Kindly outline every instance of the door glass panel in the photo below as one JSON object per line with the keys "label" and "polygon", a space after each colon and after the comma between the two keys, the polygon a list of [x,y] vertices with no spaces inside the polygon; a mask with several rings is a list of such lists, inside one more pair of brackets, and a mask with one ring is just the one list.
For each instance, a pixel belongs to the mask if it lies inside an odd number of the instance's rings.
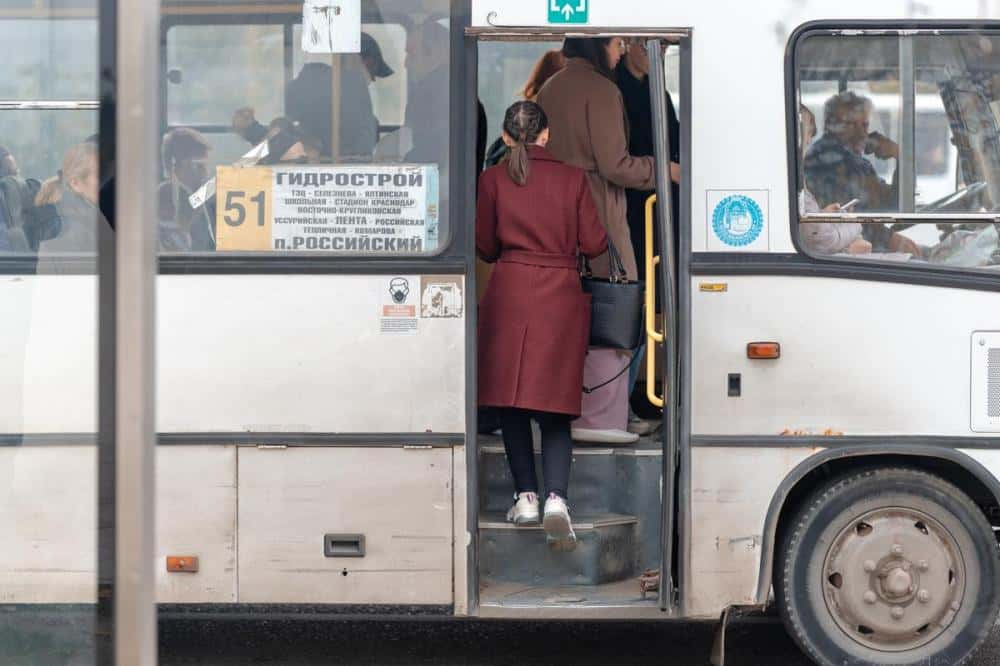
{"label": "door glass panel", "polygon": [[31,102],[31,108],[0,111],[0,250],[0,304],[5,318],[0,330],[0,605],[0,664],[95,664],[98,647],[95,637],[98,581],[97,328],[98,302],[96,260],[99,237],[109,231],[97,207],[101,189],[97,157],[97,3],[85,2],[59,3],[60,9],[45,10],[46,2],[4,3],[0,10],[0,41],[5,47],[5,74],[0,79],[0,99]]}

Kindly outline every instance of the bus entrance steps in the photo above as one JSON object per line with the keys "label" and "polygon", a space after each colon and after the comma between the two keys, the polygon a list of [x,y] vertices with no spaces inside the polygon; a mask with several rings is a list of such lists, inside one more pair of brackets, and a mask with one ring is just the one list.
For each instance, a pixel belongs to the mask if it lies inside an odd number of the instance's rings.
{"label": "bus entrance steps", "polygon": [[549,547],[542,526],[517,526],[507,522],[504,513],[486,513],[479,517],[479,533],[480,574],[488,579],[537,585],[598,585],[634,577],[637,572],[637,519],[633,516],[614,514],[590,515],[577,513],[573,515],[573,525],[577,540],[577,547],[571,551],[555,550]]}
{"label": "bus entrance steps", "polygon": [[[575,446],[573,453],[573,463],[568,491],[568,503],[574,525],[582,524],[583,519],[613,516],[629,516],[634,520],[631,528],[632,538],[623,542],[618,534],[622,531],[599,528],[592,537],[602,539],[607,532],[614,543],[628,543],[634,550],[635,569],[627,574],[637,576],[645,569],[658,569],[660,554],[660,484],[662,472],[662,453],[649,441],[646,446],[615,447]],[[496,526],[513,503],[513,483],[501,440],[494,437],[479,437],[479,508],[481,545],[486,537],[494,539],[493,548],[516,547],[525,536],[500,535],[497,526],[483,530],[482,524]],[[540,478],[542,469],[540,452],[536,451],[536,468]],[[518,557],[516,549],[505,557]],[[543,535],[540,545],[545,546]]]}

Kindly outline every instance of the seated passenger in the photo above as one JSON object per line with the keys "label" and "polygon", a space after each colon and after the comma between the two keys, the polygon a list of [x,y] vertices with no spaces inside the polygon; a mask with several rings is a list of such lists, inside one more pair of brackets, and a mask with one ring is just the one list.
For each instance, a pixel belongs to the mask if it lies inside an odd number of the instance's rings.
{"label": "seated passenger", "polygon": [[0,145],[0,251],[26,252],[37,249],[37,243],[33,245],[29,239],[33,223],[32,212],[34,208],[33,202],[39,190],[40,185],[37,180],[21,178],[16,160],[6,147]]}
{"label": "seated passenger", "polygon": [[[898,158],[899,149],[896,143],[876,132],[869,133],[872,104],[870,100],[850,91],[832,96],[824,105],[824,135],[809,147],[803,159],[805,183],[821,209],[833,204],[844,204],[858,198],[857,210],[871,212],[895,210],[898,189],[879,177],[874,167],[863,155],[868,151],[880,159]],[[904,252],[920,257],[922,253],[920,247],[911,239],[894,232],[882,225],[864,225],[863,234],[877,252]]]}
{"label": "seated passenger", "polygon": [[285,108],[287,117],[300,125],[302,131],[319,139],[323,146],[322,154],[335,158],[354,157],[370,158],[377,142],[378,122],[374,114],[365,71],[361,59],[353,55],[334,56],[340,58],[340,85],[336,95],[339,100],[339,143],[335,156],[332,151],[333,70],[329,63],[331,55],[307,55],[307,61],[298,74],[287,86],[285,94]]}
{"label": "seated passenger", "polygon": [[287,164],[307,164],[310,160],[310,152],[306,145],[306,139],[294,128],[289,128],[280,131],[268,138],[268,155],[258,162],[262,165]]}
{"label": "seated passenger", "polygon": [[[833,254],[845,252],[855,254],[871,253],[872,245],[862,237],[862,224],[854,222],[842,223],[804,223],[799,226],[800,240],[807,250],[819,254]],[[815,115],[805,106],[801,104],[799,109],[800,145],[800,166],[802,162],[801,156],[811,144],[816,134]],[[838,212],[842,209],[838,203],[832,203],[821,209],[808,187],[803,187],[799,195],[800,215],[821,212]]]}
{"label": "seated passenger", "polygon": [[35,200],[35,206],[54,206],[58,216],[59,224],[57,232],[51,237],[42,239],[39,244],[39,254],[70,252],[96,253],[98,246],[98,228],[104,221],[97,207],[99,192],[97,148],[93,143],[85,142],[72,147],[66,152],[59,175],[44,182]]}
{"label": "seated passenger", "polygon": [[412,146],[403,159],[410,162],[446,165],[448,157],[448,141],[449,111],[447,95],[449,80],[450,35],[448,29],[435,20],[430,18],[411,28],[407,36],[406,51],[406,68],[409,75],[404,125],[409,131]]}
{"label": "seated passenger", "polygon": [[160,246],[164,251],[182,251],[187,250],[206,251],[215,249],[214,225],[214,206],[211,201],[195,210],[190,204],[189,197],[209,179],[210,175],[207,162],[210,146],[206,139],[197,131],[189,128],[176,128],[167,132],[162,141],[161,154],[163,169],[168,178],[158,188],[158,211]]}

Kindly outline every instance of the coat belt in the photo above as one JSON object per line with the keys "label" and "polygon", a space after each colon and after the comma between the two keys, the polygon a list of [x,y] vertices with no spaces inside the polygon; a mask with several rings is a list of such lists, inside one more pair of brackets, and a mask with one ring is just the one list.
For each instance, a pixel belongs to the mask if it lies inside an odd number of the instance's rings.
{"label": "coat belt", "polygon": [[498,261],[505,263],[514,263],[557,268],[578,268],[578,256],[561,254],[536,252],[519,250],[504,250]]}

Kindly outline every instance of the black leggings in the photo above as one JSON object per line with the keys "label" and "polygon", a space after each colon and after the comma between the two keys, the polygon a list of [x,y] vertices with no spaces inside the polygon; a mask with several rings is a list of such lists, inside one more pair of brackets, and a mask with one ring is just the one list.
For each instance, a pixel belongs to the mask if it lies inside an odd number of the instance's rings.
{"label": "black leggings", "polygon": [[541,431],[543,476],[546,493],[554,493],[566,499],[572,456],[572,441],[570,435],[570,422],[573,418],[569,415],[514,408],[505,408],[500,410],[503,441],[517,492],[538,492],[531,424],[531,420],[538,421]]}

